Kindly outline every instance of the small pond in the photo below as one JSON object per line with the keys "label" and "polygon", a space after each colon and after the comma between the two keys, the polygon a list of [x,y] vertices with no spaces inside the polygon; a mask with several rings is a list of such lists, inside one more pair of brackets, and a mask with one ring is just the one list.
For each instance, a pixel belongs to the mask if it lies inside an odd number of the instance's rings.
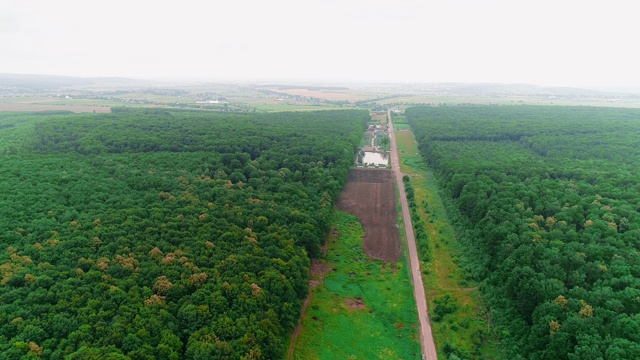
{"label": "small pond", "polygon": [[388,153],[370,152],[364,152],[364,155],[362,161],[363,164],[384,165],[388,165],[389,163],[389,157]]}

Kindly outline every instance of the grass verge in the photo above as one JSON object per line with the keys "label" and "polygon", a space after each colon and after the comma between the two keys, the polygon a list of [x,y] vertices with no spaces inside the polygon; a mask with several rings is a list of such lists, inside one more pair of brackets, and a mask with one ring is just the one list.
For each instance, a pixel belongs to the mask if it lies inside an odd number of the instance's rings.
{"label": "grass verge", "polygon": [[422,159],[412,132],[405,130],[395,132],[401,157],[401,169],[403,173],[409,175],[414,191],[420,217],[426,222],[429,238],[429,244],[432,261],[423,261],[421,256],[421,266],[434,338],[439,358],[446,359],[457,357],[463,359],[498,359],[500,355],[488,329],[480,296],[476,286],[467,279],[464,272],[455,262],[460,255],[453,227],[449,223],[444,207],[438,193],[438,184],[433,174]]}
{"label": "grass verge", "polygon": [[315,289],[311,302],[303,319],[303,328],[297,340],[294,359],[420,359],[420,350],[417,328],[418,324],[408,267],[404,256],[399,262],[391,263],[371,259],[362,252],[362,240],[364,232],[357,218],[345,212],[335,211],[333,221],[336,236],[331,236],[329,240],[326,263],[328,271],[323,282]]}

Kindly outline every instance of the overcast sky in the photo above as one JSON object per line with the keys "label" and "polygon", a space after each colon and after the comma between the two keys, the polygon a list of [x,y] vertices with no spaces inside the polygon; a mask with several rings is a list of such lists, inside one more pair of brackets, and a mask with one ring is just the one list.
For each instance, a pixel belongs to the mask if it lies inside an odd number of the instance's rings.
{"label": "overcast sky", "polygon": [[28,73],[87,76],[119,76],[144,78],[262,79],[397,82],[488,82],[578,86],[640,86],[640,50],[637,37],[640,32],[636,2],[629,0],[583,1],[571,0],[421,0],[231,0],[227,1],[99,0],[0,0],[0,73]]}

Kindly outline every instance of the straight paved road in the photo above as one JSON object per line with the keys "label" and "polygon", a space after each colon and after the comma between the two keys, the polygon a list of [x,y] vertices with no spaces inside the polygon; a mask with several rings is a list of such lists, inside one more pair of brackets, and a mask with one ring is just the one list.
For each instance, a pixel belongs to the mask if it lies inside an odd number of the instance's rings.
{"label": "straight paved road", "polygon": [[437,360],[437,354],[433,338],[428,312],[424,287],[421,275],[420,264],[417,252],[414,233],[408,204],[402,179],[403,175],[400,170],[400,164],[398,151],[391,116],[391,111],[388,111],[390,144],[391,148],[391,161],[397,184],[399,190],[408,248],[409,261],[411,277],[414,287],[414,296],[416,301],[420,326],[420,340],[423,354],[427,360]]}

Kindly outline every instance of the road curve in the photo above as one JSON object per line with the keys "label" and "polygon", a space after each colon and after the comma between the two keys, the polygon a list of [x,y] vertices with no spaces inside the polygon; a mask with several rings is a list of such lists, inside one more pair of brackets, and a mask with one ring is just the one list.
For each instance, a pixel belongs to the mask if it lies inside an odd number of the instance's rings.
{"label": "road curve", "polygon": [[414,233],[403,181],[402,180],[403,175],[400,170],[400,164],[398,151],[392,121],[391,112],[389,109],[388,114],[388,118],[392,168],[395,175],[397,184],[399,191],[408,249],[409,264],[414,291],[420,325],[420,341],[423,355],[425,359],[432,360],[437,360],[437,354],[431,328],[426,300],[426,296],[421,275],[420,264],[417,251]]}

